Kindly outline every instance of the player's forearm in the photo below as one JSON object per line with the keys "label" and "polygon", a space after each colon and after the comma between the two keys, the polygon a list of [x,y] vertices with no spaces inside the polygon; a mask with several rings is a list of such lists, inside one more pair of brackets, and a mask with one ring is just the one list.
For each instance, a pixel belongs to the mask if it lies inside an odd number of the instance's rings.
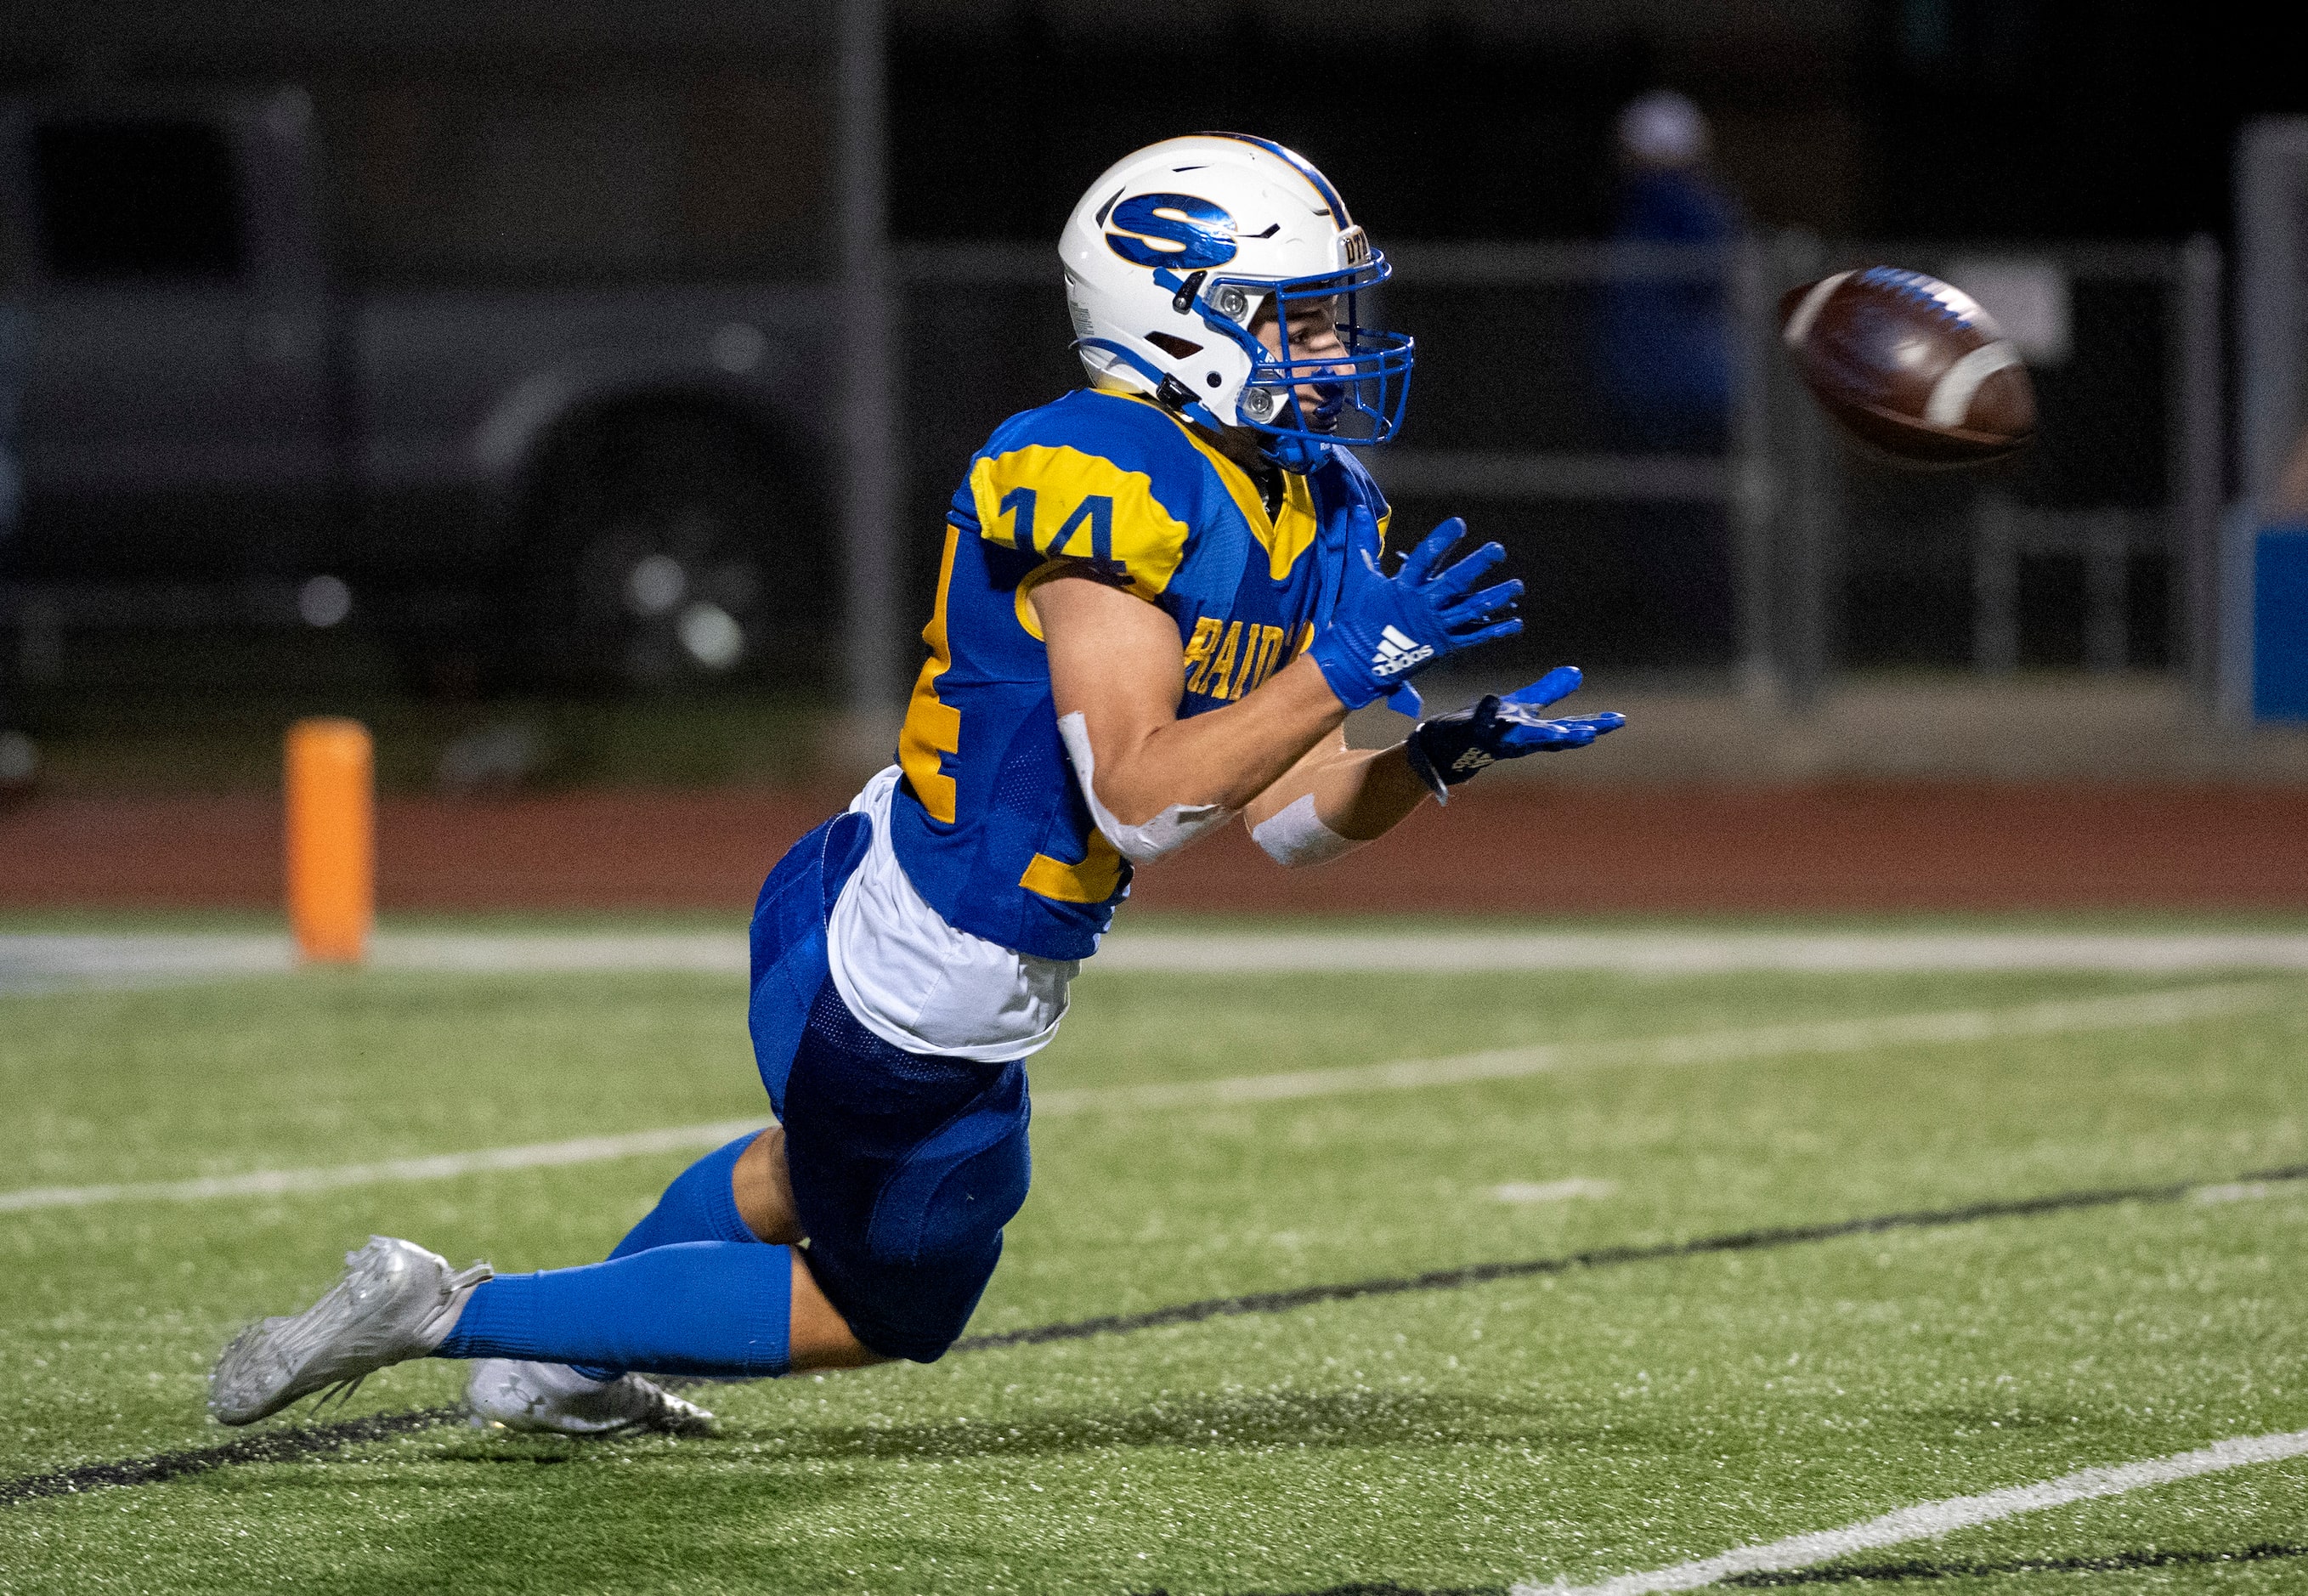
{"label": "player's forearm", "polygon": [[1329,829],[1356,843],[1375,839],[1402,821],[1431,796],[1404,758],[1402,744],[1383,750],[1354,750],[1349,759],[1322,771],[1313,786],[1318,816]]}
{"label": "player's forearm", "polygon": [[1247,806],[1244,818],[1254,831],[1304,801],[1311,799],[1310,819],[1343,843],[1356,844],[1374,839],[1401,822],[1429,796],[1429,789],[1410,769],[1400,745],[1380,750],[1347,748],[1341,740],[1335,747],[1311,755]]}
{"label": "player's forearm", "polygon": [[1236,813],[1248,807],[1343,724],[1346,711],[1311,660],[1301,657],[1237,703],[1190,719],[1155,724],[1135,738],[1103,737],[1096,725],[1089,728],[1097,755],[1097,794],[1103,805],[1122,821],[1140,824],[1174,807],[1208,807]]}

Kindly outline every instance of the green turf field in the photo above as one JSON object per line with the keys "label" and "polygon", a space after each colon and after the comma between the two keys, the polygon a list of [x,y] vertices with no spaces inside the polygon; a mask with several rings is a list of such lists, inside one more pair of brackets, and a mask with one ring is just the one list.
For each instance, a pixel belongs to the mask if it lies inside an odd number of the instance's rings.
{"label": "green turf field", "polygon": [[[1595,1264],[951,1355],[940,1364],[709,1390],[721,1437],[574,1445],[440,1425],[337,1449],[0,1505],[0,1591],[593,1591],[1275,1592],[1496,1588],[1643,1571],[1933,1501],[2308,1425],[2308,1179],[1678,1255],[1694,1238],[2044,1196],[2211,1183],[2308,1160],[2308,981],[2257,975],[2148,979],[2071,975],[1159,979],[1089,972],[1061,1040],[1034,1063],[1036,1186],[971,1332],[992,1335],[1233,1297],[1604,1251]],[[209,985],[0,998],[0,1192],[353,1164],[728,1119],[761,1111],[736,979],[665,976],[459,977],[323,972]],[[690,1155],[673,1153],[276,1196],[113,1202],[0,1212],[0,1484],[231,1441],[202,1416],[206,1365],[241,1322],[306,1303],[373,1229],[519,1270],[599,1257]],[[2308,1589],[2308,1457],[2062,1506],[1815,1565],[1805,1582],[1988,1592]],[[1508,1080],[1313,1083],[1279,1101],[1117,1090],[1348,1067],[1563,1042],[1550,1067]],[[1991,1015],[1973,1039],[1648,1049],[1641,1041],[1948,1012]],[[454,1401],[460,1368],[435,1362],[374,1377],[342,1416],[399,1413]],[[2103,999],[2219,989],[2165,1010]],[[2048,1012],[2100,1016],[2081,1028],[2009,1023]],[[316,1423],[298,1410],[254,1434]]]}

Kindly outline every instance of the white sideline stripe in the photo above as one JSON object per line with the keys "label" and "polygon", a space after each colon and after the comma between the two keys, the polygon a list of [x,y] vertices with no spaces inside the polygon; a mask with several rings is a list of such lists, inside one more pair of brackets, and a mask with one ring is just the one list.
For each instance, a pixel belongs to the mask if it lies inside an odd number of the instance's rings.
{"label": "white sideline stripe", "polygon": [[522,973],[661,971],[746,975],[749,966],[749,944],[745,936],[723,933],[662,933],[562,935],[436,935],[386,932],[374,937],[371,962],[380,969],[436,972]]}
{"label": "white sideline stripe", "polygon": [[[1289,973],[1476,973],[1580,971],[1668,978],[1763,971],[1835,974],[2061,971],[2147,975],[2253,970],[2308,971],[2308,936],[2243,933],[1743,933],[1223,932],[1124,931],[1109,938],[1087,971],[1252,977]],[[383,931],[372,940],[371,966],[394,971],[481,974],[667,972],[745,976],[749,960],[746,938],[729,933],[536,934],[443,934]],[[0,996],[93,987],[122,988],[284,974],[297,966],[286,936],[177,934],[0,934]]]}
{"label": "white sideline stripe", "polygon": [[1916,1505],[1855,1524],[1728,1551],[1715,1557],[1575,1587],[1562,1580],[1544,1584],[1527,1581],[1511,1587],[1511,1596],[1632,1596],[1701,1588],[1738,1574],[1799,1569],[1853,1553],[1932,1537],[2018,1514],[2162,1485],[2232,1468],[2308,1455],[2308,1430],[2225,1439],[2200,1449],[2126,1464],[2088,1468],[2045,1482]]}
{"label": "white sideline stripe", "polygon": [[234,979],[284,972],[294,966],[288,941],[279,937],[133,935],[0,935],[0,996],[28,996],[85,987],[125,988]]}
{"label": "white sideline stripe", "polygon": [[[2038,1004],[2002,1010],[1950,1011],[1592,1043],[1551,1044],[1378,1065],[1129,1087],[1056,1089],[1032,1098],[1037,1117],[1092,1112],[1227,1106],[1516,1078],[1571,1068],[1641,1065],[1674,1066],[1864,1051],[1881,1047],[1986,1041],[2174,1023],[2273,1006],[2297,989],[2278,984],[2227,984],[2174,992]],[[283,1195],[378,1184],[450,1178],[481,1172],[583,1163],[720,1144],[765,1123],[765,1117],[380,1162],[203,1178],[185,1181],[29,1188],[0,1193],[0,1212],[129,1202],[172,1202]]]}
{"label": "white sideline stripe", "polygon": [[1033,1097],[1037,1117],[1098,1110],[1203,1108],[1519,1078],[1573,1068],[1623,1065],[1698,1065],[1796,1056],[1846,1054],[1886,1047],[1992,1041],[2181,1022],[2272,1006],[2295,989],[2272,984],[2228,984],[2171,992],[2043,1003],[1998,1010],[1959,1010],[1611,1041],[1536,1045],[1421,1060],[1132,1087],[1059,1089]]}

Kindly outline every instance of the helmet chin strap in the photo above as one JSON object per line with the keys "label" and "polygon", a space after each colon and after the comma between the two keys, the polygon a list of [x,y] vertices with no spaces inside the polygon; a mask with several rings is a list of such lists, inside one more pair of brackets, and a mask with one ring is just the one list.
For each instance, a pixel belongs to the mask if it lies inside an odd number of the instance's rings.
{"label": "helmet chin strap", "polygon": [[1163,371],[1137,353],[1113,341],[1093,338],[1079,338],[1072,345],[1075,349],[1096,349],[1111,356],[1150,382],[1151,396],[1169,409],[1213,431],[1223,431],[1227,425],[1173,375]]}

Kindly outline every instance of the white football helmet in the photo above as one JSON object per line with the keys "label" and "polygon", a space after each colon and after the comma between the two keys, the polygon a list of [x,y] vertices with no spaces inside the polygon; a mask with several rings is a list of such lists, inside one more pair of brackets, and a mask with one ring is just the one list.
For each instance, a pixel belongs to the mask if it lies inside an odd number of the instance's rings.
{"label": "white football helmet", "polygon": [[[1278,143],[1242,134],[1214,133],[1169,139],[1132,153],[1099,177],[1069,216],[1059,243],[1077,349],[1092,381],[1141,392],[1207,427],[1247,427],[1267,436],[1267,453],[1296,470],[1315,463],[1329,443],[1376,444],[1392,436],[1403,414],[1414,351],[1409,337],[1363,328],[1356,317],[1356,293],[1386,280],[1391,269],[1350,219],[1339,194],[1309,161]],[[1291,302],[1336,297],[1342,356],[1294,357],[1287,336]],[[1248,329],[1270,297],[1283,331],[1280,356],[1270,355]],[[1300,384],[1315,386],[1321,400],[1307,406],[1295,392]]]}

